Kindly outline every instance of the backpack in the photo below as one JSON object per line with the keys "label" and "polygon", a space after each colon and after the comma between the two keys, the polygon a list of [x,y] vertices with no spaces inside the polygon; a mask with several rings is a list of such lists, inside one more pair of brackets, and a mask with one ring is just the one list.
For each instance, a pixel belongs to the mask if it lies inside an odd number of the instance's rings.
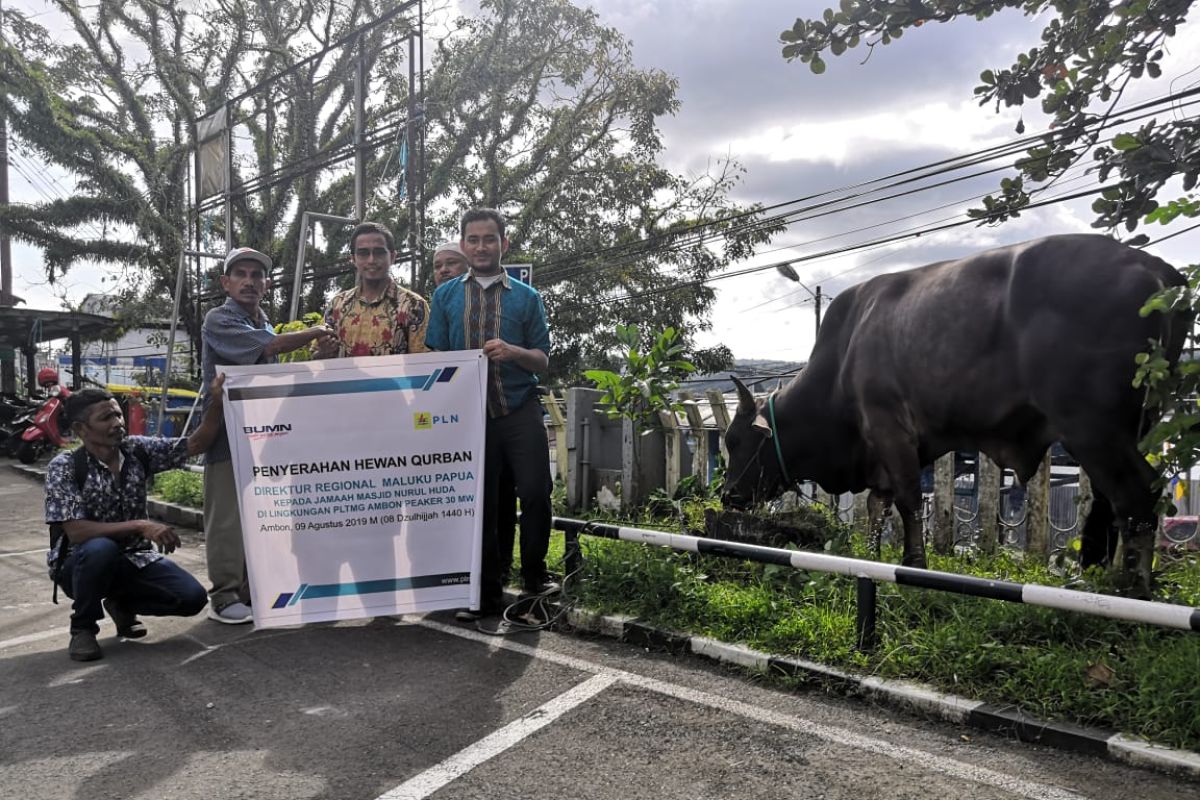
{"label": "backpack", "polygon": [[[56,605],[59,586],[59,579],[69,542],[62,523],[49,523],[50,550],[55,552],[55,563],[51,576],[53,587],[52,601]],[[88,471],[87,450],[81,445],[71,452],[73,479],[74,484],[81,493],[85,487]],[[121,446],[121,452],[128,458],[134,456],[142,466],[147,477],[151,474],[149,456],[143,449]]]}

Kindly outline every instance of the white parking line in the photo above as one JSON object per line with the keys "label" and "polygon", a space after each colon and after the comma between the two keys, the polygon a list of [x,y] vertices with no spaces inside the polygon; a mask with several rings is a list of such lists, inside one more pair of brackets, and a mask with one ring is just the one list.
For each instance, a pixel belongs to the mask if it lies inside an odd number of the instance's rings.
{"label": "white parking line", "polygon": [[618,676],[611,672],[602,671],[534,710],[380,796],[377,800],[422,800],[471,770],[508,749],[596,695],[618,680]]}
{"label": "white parking line", "polygon": [[[484,634],[475,630],[452,626],[415,616],[405,616],[402,621],[578,670],[613,677],[622,682],[660,694],[816,737],[829,742],[888,757],[897,761],[928,768],[956,778],[986,785],[1035,800],[1086,800],[1086,796],[1047,784],[1026,780],[1001,772],[918,749],[863,735],[847,729],[823,724],[634,673],[613,669],[581,659]],[[392,794],[383,796],[393,800]]]}
{"label": "white parking line", "polygon": [[43,555],[47,552],[47,548],[44,547],[39,549],[25,551],[4,553],[0,553],[0,558],[5,558],[31,555],[35,554],[39,554]]}

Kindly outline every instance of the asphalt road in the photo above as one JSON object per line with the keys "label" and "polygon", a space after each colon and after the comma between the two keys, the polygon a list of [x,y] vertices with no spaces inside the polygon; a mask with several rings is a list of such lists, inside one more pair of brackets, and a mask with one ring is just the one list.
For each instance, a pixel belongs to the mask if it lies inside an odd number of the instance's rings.
{"label": "asphalt road", "polygon": [[[103,661],[79,665],[66,657],[69,604],[52,605],[45,571],[41,484],[12,472],[0,460],[0,798],[19,800],[138,798],[294,800],[313,798],[627,799],[792,798],[843,800],[926,798],[1094,798],[1106,800],[1194,800],[1200,787],[1180,779],[921,720],[817,691],[783,692],[722,668],[612,642],[545,633],[495,637],[453,622],[448,614],[319,625],[261,632],[197,618],[145,619],[151,635],[137,642],[117,642],[110,624],[102,628]],[[175,559],[196,573],[203,573],[203,541],[193,532]]]}

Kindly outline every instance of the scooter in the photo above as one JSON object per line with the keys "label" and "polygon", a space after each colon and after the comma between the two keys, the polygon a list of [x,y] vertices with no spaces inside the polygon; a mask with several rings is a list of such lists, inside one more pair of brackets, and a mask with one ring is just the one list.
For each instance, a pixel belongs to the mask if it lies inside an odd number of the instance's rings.
{"label": "scooter", "polygon": [[38,373],[38,383],[49,393],[49,397],[42,403],[20,435],[20,441],[16,448],[16,456],[22,463],[29,464],[37,460],[44,452],[64,446],[68,443],[66,425],[65,402],[70,395],[70,391],[59,383],[58,372],[46,367]]}
{"label": "scooter", "polygon": [[22,398],[7,395],[0,397],[0,456],[13,456],[20,441],[20,435],[32,420],[40,402],[30,402]]}

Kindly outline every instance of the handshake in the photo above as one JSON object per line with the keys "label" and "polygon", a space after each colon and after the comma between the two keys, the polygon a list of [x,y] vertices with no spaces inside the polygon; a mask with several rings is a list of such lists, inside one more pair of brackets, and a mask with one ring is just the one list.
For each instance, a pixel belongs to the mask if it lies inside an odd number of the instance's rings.
{"label": "handshake", "polygon": [[335,332],[323,325],[317,325],[304,331],[312,337],[310,348],[314,358],[321,359],[330,358],[337,355],[339,342]]}

